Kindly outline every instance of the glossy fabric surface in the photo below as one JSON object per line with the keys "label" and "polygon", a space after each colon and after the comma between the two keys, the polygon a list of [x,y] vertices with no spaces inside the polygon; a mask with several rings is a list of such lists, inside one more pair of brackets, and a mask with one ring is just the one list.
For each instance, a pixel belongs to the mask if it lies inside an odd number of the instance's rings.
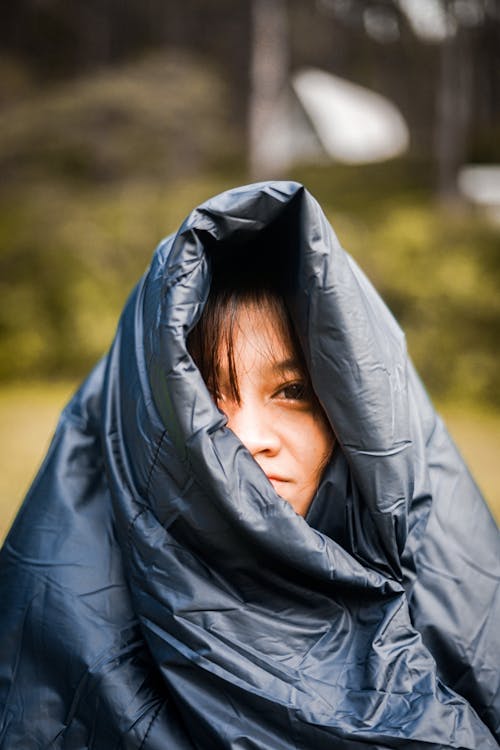
{"label": "glossy fabric surface", "polygon": [[[108,356],[100,362],[64,411],[45,462],[2,549],[0,560],[0,747],[21,749],[266,750],[393,748],[498,748],[499,735],[499,542],[498,529],[410,365],[401,331],[368,281],[339,244],[316,201],[297,183],[268,183],[234,190],[208,201],[190,215],[177,234],[161,243],[145,276],[130,297]],[[209,288],[211,259],[220,251],[236,253],[261,240],[274,252],[270,236],[289,249],[290,306],[317,394],[337,435],[338,445],[305,521],[281,499],[215,407],[186,349],[186,337],[200,315]]]}

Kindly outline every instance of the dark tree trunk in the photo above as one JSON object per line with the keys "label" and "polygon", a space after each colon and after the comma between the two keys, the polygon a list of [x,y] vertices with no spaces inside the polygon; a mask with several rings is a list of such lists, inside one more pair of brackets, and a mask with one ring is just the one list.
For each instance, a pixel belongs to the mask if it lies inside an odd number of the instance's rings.
{"label": "dark tree trunk", "polygon": [[[467,159],[467,145],[472,109],[473,60],[469,35],[466,30],[458,29],[442,42],[438,83],[436,90],[435,155],[437,174],[437,189],[439,198],[446,203],[452,203],[458,201],[457,178],[458,171]],[[449,23],[454,23],[449,7],[447,10]]]}

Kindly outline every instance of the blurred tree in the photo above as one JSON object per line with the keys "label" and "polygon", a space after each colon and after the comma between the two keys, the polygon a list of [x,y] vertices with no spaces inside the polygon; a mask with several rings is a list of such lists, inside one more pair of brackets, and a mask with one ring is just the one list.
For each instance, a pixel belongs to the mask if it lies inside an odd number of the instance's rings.
{"label": "blurred tree", "polygon": [[442,0],[446,32],[440,44],[440,57],[439,72],[437,77],[436,96],[435,146],[437,173],[437,186],[439,197],[447,203],[455,201],[458,197],[457,178],[458,170],[467,161],[467,136],[471,121],[473,98],[473,44],[467,29],[457,22],[454,3],[450,0]]}
{"label": "blurred tree", "polygon": [[[361,71],[358,61],[357,72],[363,84],[370,75],[375,81],[375,86],[390,95],[391,88],[394,98],[407,116],[413,136],[413,150],[435,162],[436,186],[439,196],[448,202],[456,197],[456,177],[458,170],[477,150],[475,143],[482,142],[483,159],[488,151],[494,159],[500,151],[497,147],[500,113],[500,0],[430,0],[424,3],[418,0],[319,0],[316,5],[324,15],[332,17],[337,24],[335,35],[339,36],[338,26],[342,27],[359,59],[365,61],[365,70]],[[356,66],[350,62],[347,67],[356,74]]]}
{"label": "blurred tree", "polygon": [[249,161],[251,178],[257,180],[272,173],[276,177],[281,167],[278,161],[273,162],[273,156],[262,149],[262,135],[270,120],[278,99],[283,93],[289,80],[289,51],[290,43],[288,31],[288,0],[252,0],[252,42],[250,67],[251,73],[249,104]]}
{"label": "blurred tree", "polygon": [[182,4],[153,0],[138,4],[135,0],[75,0],[69,5],[61,0],[19,0],[3,7],[0,42],[4,54],[26,62],[41,82],[75,75],[135,57],[153,48],[183,48],[209,58],[231,88],[231,117],[240,130],[241,144],[249,141],[255,154],[257,110],[262,112],[281,85],[286,70],[312,64],[367,86],[395,100],[411,125],[413,153],[435,162],[438,188],[442,195],[454,194],[456,168],[472,155],[484,160],[500,151],[500,0],[293,0],[239,0],[183,0]]}

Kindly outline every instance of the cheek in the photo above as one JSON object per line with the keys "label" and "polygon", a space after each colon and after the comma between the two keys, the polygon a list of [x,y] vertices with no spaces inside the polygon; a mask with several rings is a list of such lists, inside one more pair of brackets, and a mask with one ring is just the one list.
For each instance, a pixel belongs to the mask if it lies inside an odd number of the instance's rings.
{"label": "cheek", "polygon": [[313,480],[318,481],[322,472],[326,465],[332,453],[335,442],[335,438],[333,433],[329,426],[322,418],[318,418],[312,415],[308,415],[307,424],[303,424],[297,427],[297,460],[302,465],[304,473],[309,481]]}

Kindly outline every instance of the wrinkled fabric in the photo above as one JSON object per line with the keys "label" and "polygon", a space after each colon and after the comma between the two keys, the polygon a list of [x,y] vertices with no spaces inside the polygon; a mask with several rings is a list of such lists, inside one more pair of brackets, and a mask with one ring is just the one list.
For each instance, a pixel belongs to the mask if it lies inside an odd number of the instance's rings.
{"label": "wrinkled fabric", "polygon": [[[410,364],[401,331],[367,279],[341,247],[317,203],[298,183],[262,183],[230,191],[204,203],[157,249],[150,267],[125,306],[113,346],[64,410],[47,457],[1,551],[0,747],[28,750],[138,748],[142,750],[295,750],[383,748],[497,748],[500,737],[499,644],[499,539],[497,527]],[[186,348],[186,336],[199,318],[209,290],[212,260],[220,251],[236,255],[254,245],[274,253],[276,237],[289,255],[285,271],[292,281],[288,302],[317,395],[336,433],[338,444],[305,520],[282,500],[216,408]]]}

